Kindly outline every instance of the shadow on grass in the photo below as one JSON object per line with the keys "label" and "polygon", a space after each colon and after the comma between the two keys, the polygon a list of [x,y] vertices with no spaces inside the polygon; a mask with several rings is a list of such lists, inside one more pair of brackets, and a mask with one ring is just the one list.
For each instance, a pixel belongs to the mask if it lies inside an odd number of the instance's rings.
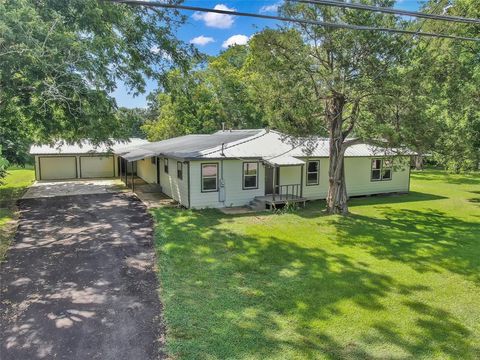
{"label": "shadow on grass", "polygon": [[[167,343],[170,354],[190,359],[221,358],[242,358],[291,357],[289,351],[308,359],[323,357],[330,359],[377,358],[378,354],[371,353],[372,349],[365,347],[365,342],[345,342],[345,338],[338,339],[328,333],[327,320],[344,315],[339,305],[343,301],[351,301],[372,314],[384,309],[381,299],[392,293],[407,295],[430,290],[428,286],[404,285],[391,277],[371,270],[368,265],[344,254],[332,253],[320,248],[306,248],[281,239],[267,231],[254,237],[229,230],[226,225],[233,218],[214,211],[185,211],[173,209],[161,209],[154,212],[157,222],[156,238],[168,336]],[[398,347],[410,357],[424,356],[438,351],[438,344],[443,343],[442,355],[454,358],[468,357],[480,350],[473,347],[467,337],[469,330],[464,327],[449,313],[434,319],[429,314],[436,314],[439,310],[422,303],[418,303],[418,320],[408,339],[396,331],[394,326],[378,322],[375,335],[369,341],[378,341]],[[384,244],[378,256],[395,257],[396,253],[406,261],[414,256],[421,261],[421,257],[406,246],[397,246],[393,240],[388,250]],[[387,226],[383,223],[370,223],[368,218],[353,217],[346,220],[344,234],[349,235],[363,231],[361,226]],[[474,254],[456,252],[457,256],[465,256],[471,262],[472,272],[477,265]],[[455,230],[468,231],[470,224],[452,224]],[[450,244],[440,245],[445,251],[454,249],[453,238]],[[423,259],[423,265],[426,266],[437,259]],[[408,225],[398,222],[398,232]],[[380,243],[381,234],[373,240]],[[454,262],[454,253],[449,259]]]}
{"label": "shadow on grass", "polygon": [[480,184],[480,172],[461,174],[462,175],[454,174],[449,174],[444,171],[438,170],[432,170],[424,172],[420,171],[412,171],[411,175],[413,179],[417,180],[426,181],[440,181],[445,182],[450,184],[463,185],[467,184],[472,185],[476,185]]}
{"label": "shadow on grass", "polygon": [[338,244],[345,246],[359,246],[366,249],[378,258],[406,262],[415,269],[422,272],[429,271],[437,271],[442,268],[466,276],[480,284],[480,227],[478,222],[468,222],[434,209],[428,209],[424,211],[384,207],[382,217],[374,218],[356,214],[333,220],[338,232]]}

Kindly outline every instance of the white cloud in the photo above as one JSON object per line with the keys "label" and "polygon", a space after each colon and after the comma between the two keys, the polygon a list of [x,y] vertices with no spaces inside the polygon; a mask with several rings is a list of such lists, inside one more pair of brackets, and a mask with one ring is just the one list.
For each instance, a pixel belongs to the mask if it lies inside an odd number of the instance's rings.
{"label": "white cloud", "polygon": [[[231,15],[214,13],[209,13],[195,12],[193,15],[193,19],[200,20],[204,21],[205,25],[209,27],[225,29],[229,28],[233,25],[235,16]],[[237,9],[227,7],[227,6],[222,4],[218,4],[213,8],[219,10],[231,11],[235,11]]]}
{"label": "white cloud", "polygon": [[190,43],[193,44],[200,46],[203,46],[213,42],[215,42],[215,40],[211,37],[207,37],[203,35],[201,35],[199,36],[194,38],[190,40]]}
{"label": "white cloud", "polygon": [[249,37],[245,35],[239,34],[229,37],[227,40],[225,40],[222,45],[223,48],[227,48],[234,45],[244,45],[248,43]]}
{"label": "white cloud", "polygon": [[268,13],[277,12],[279,6],[283,4],[282,3],[280,0],[279,2],[269,5],[262,6],[259,11],[261,13]]}

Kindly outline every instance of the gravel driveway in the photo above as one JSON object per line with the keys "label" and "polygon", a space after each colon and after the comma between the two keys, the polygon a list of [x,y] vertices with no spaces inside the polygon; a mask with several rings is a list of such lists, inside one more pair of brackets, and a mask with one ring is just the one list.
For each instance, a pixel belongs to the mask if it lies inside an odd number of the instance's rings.
{"label": "gravel driveway", "polygon": [[0,356],[1,360],[14,359],[156,359],[162,357],[163,328],[161,318],[161,306],[157,294],[157,283],[154,268],[155,258],[152,246],[152,221],[141,202],[130,194],[98,194],[22,200],[20,225],[13,244],[1,269]]}

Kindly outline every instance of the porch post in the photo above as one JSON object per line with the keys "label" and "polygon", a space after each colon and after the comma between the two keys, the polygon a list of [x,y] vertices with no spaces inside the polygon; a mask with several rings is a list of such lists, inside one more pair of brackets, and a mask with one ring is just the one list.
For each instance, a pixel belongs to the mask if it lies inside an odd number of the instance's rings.
{"label": "porch post", "polygon": [[133,172],[134,168],[133,170],[134,164],[133,160],[132,163],[132,191],[133,193],[135,189],[133,188],[135,188],[134,183],[134,170]]}
{"label": "porch post", "polygon": [[276,165],[274,165],[273,170],[273,194],[272,192],[273,201],[275,201],[276,184]]}
{"label": "porch post", "polygon": [[125,184],[128,188],[128,177],[127,179],[128,173],[128,164],[127,160],[124,160],[125,164]]}
{"label": "porch post", "polygon": [[300,197],[303,197],[303,186],[304,170],[304,164],[302,164],[301,167],[301,175],[300,192]]}

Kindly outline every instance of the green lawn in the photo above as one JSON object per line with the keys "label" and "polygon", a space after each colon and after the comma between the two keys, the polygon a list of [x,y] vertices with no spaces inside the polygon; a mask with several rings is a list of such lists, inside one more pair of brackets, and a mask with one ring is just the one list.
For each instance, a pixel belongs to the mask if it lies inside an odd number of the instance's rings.
{"label": "green lawn", "polygon": [[4,184],[0,186],[0,262],[2,261],[9,246],[15,228],[14,221],[17,215],[16,210],[16,200],[21,197],[25,190],[33,181],[35,176],[33,168],[9,168],[7,177],[3,180]]}
{"label": "green lawn", "polygon": [[352,215],[348,217],[322,215],[323,202],[311,202],[306,208],[293,213],[240,216],[226,216],[215,210],[195,211],[160,209],[154,213],[157,222],[156,241],[159,263],[159,274],[167,334],[167,352],[176,359],[480,359],[480,175],[461,176],[444,174],[438,170],[412,174],[410,195],[354,199],[350,202]]}

